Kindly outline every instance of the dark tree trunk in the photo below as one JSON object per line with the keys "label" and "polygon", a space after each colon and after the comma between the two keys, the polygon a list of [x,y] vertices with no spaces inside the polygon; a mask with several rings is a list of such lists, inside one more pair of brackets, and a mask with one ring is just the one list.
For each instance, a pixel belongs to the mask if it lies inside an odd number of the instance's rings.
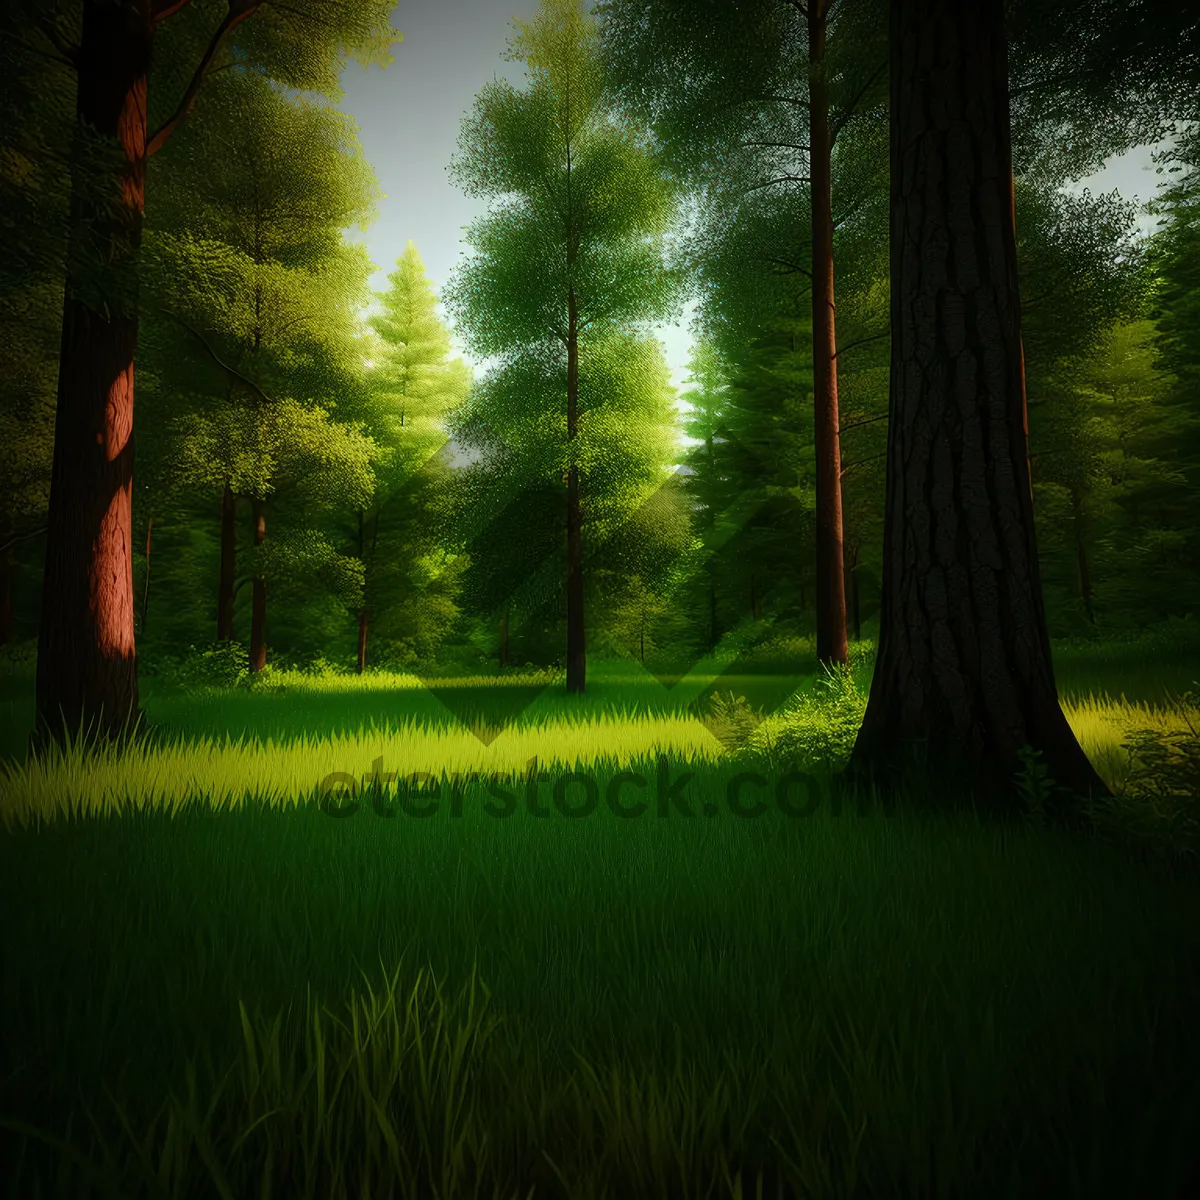
{"label": "dark tree trunk", "polygon": [[143,585],[143,593],[141,609],[141,626],[140,631],[143,637],[145,635],[148,611],[148,603],[151,566],[151,541],[154,518],[150,517],[147,523],[145,550],[145,556],[146,564]]}
{"label": "dark tree trunk", "polygon": [[[38,723],[55,735],[85,727],[107,734],[120,732],[138,713],[131,513],[133,454],[134,359],[137,342],[137,264],[143,221],[147,130],[146,99],[152,30],[146,6],[85,0],[78,58],[77,129],[72,178],[70,249],[64,303],[36,686]],[[112,177],[96,177],[94,140],[97,136],[117,152]]]}
{"label": "dark tree trunk", "polygon": [[818,662],[847,664],[846,607],[843,571],[843,531],[838,402],[831,182],[832,139],[829,116],[829,96],[825,57],[829,0],[810,0],[808,7],[810,168],[814,423],[816,470],[816,621]]}
{"label": "dark tree trunk", "polygon": [[[567,583],[567,691],[581,693],[585,691],[586,663],[582,553],[582,528],[579,474],[571,445],[572,460],[568,472],[567,527],[568,576]],[[578,420],[578,319],[575,293],[572,285],[568,297],[567,385],[568,415],[568,442],[573,443],[577,434]]]}
{"label": "dark tree trunk", "polygon": [[231,640],[234,636],[234,610],[236,579],[236,499],[227,481],[222,495],[220,525],[220,567],[218,591],[217,641]]}
{"label": "dark tree trunk", "polygon": [[1073,510],[1073,529],[1075,541],[1081,598],[1084,606],[1088,622],[1094,626],[1095,621],[1092,584],[1084,535],[1081,496],[1074,487],[1071,491]]}
{"label": "dark tree trunk", "polygon": [[1013,786],[1023,745],[1039,750],[1056,783],[1080,795],[1105,789],[1058,706],[1035,545],[1016,265],[1003,0],[964,5],[957,0],[893,0],[891,12],[891,286],[892,360],[880,647],[865,718],[852,756],[850,776],[892,786],[904,761],[923,762],[928,786],[970,790],[980,800],[1003,808],[1020,803]]}
{"label": "dark tree trunk", "polygon": [[358,617],[357,657],[356,670],[360,676],[365,670],[369,622],[367,609],[364,607],[360,611]]}
{"label": "dark tree trunk", "polygon": [[13,576],[15,572],[15,521],[9,516],[0,526],[0,539],[3,543],[0,553],[0,645],[8,645],[13,639]]}
{"label": "dark tree trunk", "polygon": [[[256,572],[252,582],[252,612],[250,658],[249,666],[252,671],[261,671],[265,666],[267,657],[265,635],[266,605],[267,596],[265,579],[261,574],[261,566],[256,563]],[[266,533],[264,501],[255,496],[252,501],[252,511],[254,527],[254,543],[256,548],[261,548],[265,541]]]}
{"label": "dark tree trunk", "polygon": [[858,545],[854,544],[845,557],[846,590],[847,602],[853,636],[855,643],[861,641],[861,631],[860,604],[857,572],[859,549]]}

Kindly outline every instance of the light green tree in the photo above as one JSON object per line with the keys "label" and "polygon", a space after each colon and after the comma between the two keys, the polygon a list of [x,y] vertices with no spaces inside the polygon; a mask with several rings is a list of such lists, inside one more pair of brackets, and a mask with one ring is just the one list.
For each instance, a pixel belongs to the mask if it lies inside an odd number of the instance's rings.
{"label": "light green tree", "polygon": [[471,370],[461,357],[451,358],[451,334],[437,312],[437,297],[415,245],[410,239],[389,278],[389,288],[377,297],[382,309],[369,320],[375,338],[369,351],[371,366],[364,406],[355,412],[380,449],[373,504],[357,510],[351,538],[363,572],[364,592],[358,611],[357,669],[361,673],[365,666],[369,628],[375,628],[397,657],[428,656],[457,612],[449,587],[454,575],[443,570],[445,556],[435,513],[448,476],[438,452],[448,439],[443,425],[447,411],[465,402],[471,382]]}
{"label": "light green tree", "polygon": [[599,497],[588,486],[620,476],[638,439],[653,439],[656,422],[616,425],[613,392],[601,384],[619,374],[628,410],[655,412],[663,383],[660,374],[622,371],[619,359],[634,363],[653,352],[645,341],[645,325],[669,316],[677,306],[677,279],[665,261],[665,240],[674,210],[673,191],[647,148],[606,102],[595,24],[577,0],[545,0],[531,24],[517,23],[508,58],[525,64],[528,83],[522,91],[499,79],[484,86],[462,128],[451,172],[469,195],[492,197],[491,209],[467,233],[474,252],[460,266],[445,295],[459,332],[475,356],[501,360],[477,395],[476,424],[487,429],[493,451],[505,445],[510,468],[524,464],[528,486],[536,479],[565,483],[567,689],[582,693],[586,678],[584,524],[605,519]]}

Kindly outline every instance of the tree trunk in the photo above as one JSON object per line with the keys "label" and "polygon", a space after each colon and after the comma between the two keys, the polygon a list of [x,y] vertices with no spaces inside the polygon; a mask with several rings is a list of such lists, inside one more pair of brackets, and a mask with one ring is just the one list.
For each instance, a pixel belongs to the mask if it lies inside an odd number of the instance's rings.
{"label": "tree trunk", "polygon": [[[252,614],[250,656],[249,668],[254,671],[261,671],[266,665],[265,620],[266,616],[266,582],[261,573],[256,573],[252,582]],[[254,543],[256,548],[261,548],[265,541],[266,534],[264,501],[255,496],[252,501],[252,511],[254,526]],[[261,565],[256,564],[256,572],[261,572]]]}
{"label": "tree trunk", "polygon": [[811,0],[808,7],[811,238],[814,417],[816,472],[816,620],[818,662],[847,664],[848,658],[842,541],[843,533],[838,403],[831,183],[832,140],[829,117],[829,95],[825,54],[829,0]]}
{"label": "tree trunk", "polygon": [[[133,455],[134,358],[137,342],[137,264],[144,212],[147,78],[152,33],[147,6],[84,0],[78,62],[76,137],[72,168],[70,248],[64,302],[36,685],[38,724],[56,736],[85,727],[106,735],[120,732],[138,713],[131,514]],[[112,147],[118,167],[107,177],[97,165],[96,137]]]}
{"label": "tree trunk", "polygon": [[148,603],[151,563],[151,538],[154,519],[152,515],[148,520],[146,533],[145,552],[146,565],[143,586],[143,593],[141,609],[141,636],[145,635],[148,610]]}
{"label": "tree trunk", "polygon": [[1083,533],[1083,522],[1081,498],[1077,489],[1071,488],[1073,511],[1073,529],[1075,540],[1081,597],[1089,624],[1095,625],[1092,585],[1085,541]]}
{"label": "tree trunk", "polygon": [[574,461],[574,446],[578,425],[578,320],[575,293],[572,285],[568,295],[568,341],[567,345],[568,439],[572,458],[568,473],[567,520],[568,577],[567,584],[567,674],[566,687],[569,692],[583,693],[585,689],[586,665],[582,555],[582,532],[580,490],[578,466]]}
{"label": "tree trunk", "polygon": [[15,521],[10,515],[0,527],[0,538],[5,543],[0,551],[0,645],[7,645],[13,640],[13,576],[15,572],[15,549],[13,541],[15,537]]}
{"label": "tree trunk", "polygon": [[220,568],[218,592],[217,641],[231,640],[234,636],[234,610],[236,577],[236,499],[227,480],[222,495],[220,525]]}
{"label": "tree trunk", "polygon": [[359,675],[363,674],[365,669],[368,634],[368,612],[364,605],[358,615],[358,629],[356,670]]}
{"label": "tree trunk", "polygon": [[[1013,786],[1023,745],[1039,750],[1056,783],[1078,795],[1105,789],[1058,706],[1040,583],[1034,526],[1016,264],[1003,0],[964,6],[957,0],[893,0],[891,12],[891,386],[880,643],[869,703],[851,760],[851,776],[893,786],[904,760],[922,762],[926,785],[972,791],[977,799],[1001,808],[1021,804]],[[1074,805],[1054,798],[1047,803],[1066,812]]]}
{"label": "tree trunk", "polygon": [[857,571],[859,551],[858,545],[854,544],[845,556],[846,594],[850,620],[854,642],[861,642],[861,626],[859,592],[857,577]]}

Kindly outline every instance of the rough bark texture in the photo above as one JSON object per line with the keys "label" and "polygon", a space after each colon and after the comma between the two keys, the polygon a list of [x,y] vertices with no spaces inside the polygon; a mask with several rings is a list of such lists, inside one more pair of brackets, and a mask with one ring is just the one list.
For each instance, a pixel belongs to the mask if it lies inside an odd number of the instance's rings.
{"label": "rough bark texture", "polygon": [[[265,635],[266,605],[266,580],[259,574],[255,574],[252,583],[252,612],[250,658],[249,666],[251,670],[258,671],[265,667],[267,658]],[[258,549],[264,544],[266,535],[265,510],[263,501],[257,497],[252,500],[252,510],[254,529],[254,544]]]}
{"label": "rough bark texture", "polygon": [[[569,692],[583,693],[585,689],[586,663],[582,553],[582,523],[579,472],[576,464],[572,461],[568,473],[567,526],[568,576],[567,581],[567,672],[566,687]],[[568,401],[568,441],[573,442],[577,434],[578,422],[578,320],[576,299],[573,286],[568,297],[567,383]]]}
{"label": "rough bark texture", "polygon": [[891,18],[891,261],[892,363],[880,648],[868,706],[851,762],[851,776],[890,784],[905,761],[923,761],[930,785],[968,786],[977,799],[1003,806],[1021,803],[1013,786],[1022,745],[1039,750],[1057,783],[1079,794],[1105,790],[1061,711],[1054,680],[1036,555],[1017,283],[1002,0],[963,6],[956,0],[893,0]]}
{"label": "rough bark texture", "polygon": [[236,579],[236,499],[227,481],[222,495],[220,525],[220,561],[217,614],[217,641],[231,640],[234,636],[234,610]]}
{"label": "rough bark texture", "polygon": [[[120,732],[138,714],[131,511],[133,459],[134,356],[137,343],[137,261],[144,212],[147,77],[151,42],[151,24],[140,6],[85,0],[78,60],[77,150],[72,179],[70,258],[65,291],[36,686],[38,723],[55,735],[84,728],[107,734]],[[95,152],[87,147],[98,138],[119,149],[117,176],[95,178]]]}
{"label": "rough bark texture", "polygon": [[838,405],[831,179],[832,142],[829,117],[829,96],[825,59],[828,0],[811,0],[808,13],[810,88],[810,164],[814,425],[816,469],[816,609],[817,657],[820,662],[847,664],[846,607],[843,573],[843,529]]}

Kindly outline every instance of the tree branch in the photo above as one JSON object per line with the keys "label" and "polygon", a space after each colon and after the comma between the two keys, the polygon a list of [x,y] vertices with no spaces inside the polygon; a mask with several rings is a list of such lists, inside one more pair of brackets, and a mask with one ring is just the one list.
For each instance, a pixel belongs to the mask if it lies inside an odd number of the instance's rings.
{"label": "tree branch", "polygon": [[766,147],[787,148],[804,152],[807,152],[809,146],[787,142],[765,141],[748,141],[740,143],[742,148],[754,147]]}
{"label": "tree branch", "polygon": [[223,370],[233,378],[237,379],[251,389],[260,398],[268,404],[274,404],[273,400],[259,385],[236,369],[223,361],[218,355],[202,334],[177,314],[164,310],[173,319],[199,341],[213,361]]}
{"label": "tree branch", "polygon": [[174,15],[190,4],[192,0],[161,0],[155,5],[152,15],[152,22],[156,25]]}
{"label": "tree branch", "polygon": [[836,141],[837,137],[853,114],[856,107],[878,78],[888,64],[887,59],[883,59],[855,94],[847,106],[844,112],[840,113],[838,119],[831,123],[830,137],[831,145]]}
{"label": "tree branch", "polygon": [[876,334],[855,340],[837,349],[832,357],[836,360],[844,352],[861,345],[888,337],[891,331],[889,329]]}
{"label": "tree branch", "polygon": [[18,544],[25,541],[33,539],[47,532],[47,527],[43,526],[25,533],[12,536],[6,542],[0,543],[0,553],[6,553]]}
{"label": "tree branch", "polygon": [[839,425],[837,432],[839,435],[843,432],[861,426],[888,419],[891,413],[885,412],[873,416],[856,420],[845,425]]}
{"label": "tree branch", "polygon": [[863,459],[857,460],[842,466],[839,477],[843,477],[850,470],[855,467],[888,457],[886,451],[879,454]]}
{"label": "tree branch", "polygon": [[799,273],[811,280],[812,276],[810,271],[792,262],[775,257],[769,256],[764,256],[764,261],[771,262],[789,268],[786,273]]}
{"label": "tree branch", "polygon": [[810,183],[808,177],[797,176],[789,174],[783,175],[752,186],[747,189],[745,194],[780,183],[790,181],[802,183]]}
{"label": "tree branch", "polygon": [[227,12],[211,38],[192,76],[178,107],[172,115],[151,137],[147,145],[146,156],[151,157],[159,151],[173,132],[182,122],[193,108],[208,68],[226,34],[233,30],[255,12],[264,0],[228,0]]}

